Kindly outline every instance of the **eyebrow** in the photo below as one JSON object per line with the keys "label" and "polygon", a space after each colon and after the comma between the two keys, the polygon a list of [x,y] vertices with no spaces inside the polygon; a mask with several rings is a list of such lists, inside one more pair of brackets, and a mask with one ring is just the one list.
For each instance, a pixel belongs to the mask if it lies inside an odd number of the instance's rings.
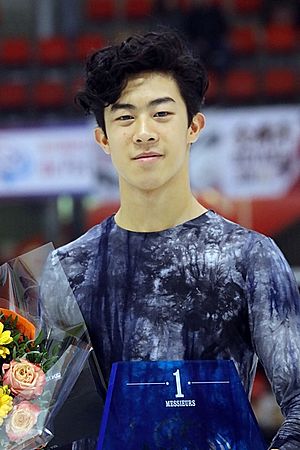
{"label": "eyebrow", "polygon": [[[147,107],[155,106],[171,102],[176,103],[174,99],[170,97],[162,97],[150,101],[149,103],[148,101]],[[111,106],[111,111],[113,112],[122,109],[134,110],[138,109],[133,105],[129,103],[116,103]]]}

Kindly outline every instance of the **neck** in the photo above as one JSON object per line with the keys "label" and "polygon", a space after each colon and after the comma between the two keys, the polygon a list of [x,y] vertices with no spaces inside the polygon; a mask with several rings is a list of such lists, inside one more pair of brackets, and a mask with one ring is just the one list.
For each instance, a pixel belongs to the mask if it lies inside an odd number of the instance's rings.
{"label": "neck", "polygon": [[161,231],[175,226],[197,217],[207,211],[196,199],[190,189],[189,182],[183,187],[181,184],[180,188],[173,187],[171,183],[163,188],[149,191],[140,190],[126,184],[120,180],[120,194],[121,206],[115,217],[116,223],[121,227],[130,231],[145,232]]}

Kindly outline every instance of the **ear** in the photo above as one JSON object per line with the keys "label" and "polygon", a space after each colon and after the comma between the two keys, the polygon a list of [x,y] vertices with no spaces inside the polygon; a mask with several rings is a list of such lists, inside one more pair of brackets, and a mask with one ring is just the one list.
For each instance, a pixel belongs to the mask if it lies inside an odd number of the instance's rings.
{"label": "ear", "polygon": [[205,117],[202,113],[198,112],[192,119],[192,121],[188,129],[187,140],[188,143],[195,143],[198,138],[199,134],[201,131],[205,126]]}
{"label": "ear", "polygon": [[95,138],[96,142],[100,145],[104,152],[109,155],[110,154],[110,150],[108,138],[107,137],[102,129],[103,128],[97,127],[95,130]]}

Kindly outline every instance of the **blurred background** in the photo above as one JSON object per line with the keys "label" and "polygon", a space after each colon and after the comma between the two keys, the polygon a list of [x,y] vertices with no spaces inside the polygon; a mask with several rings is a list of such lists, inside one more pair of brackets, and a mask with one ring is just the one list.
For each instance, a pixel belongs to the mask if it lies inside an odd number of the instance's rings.
{"label": "blurred background", "polygon": [[[118,209],[118,182],[109,159],[97,148],[93,138],[94,120],[74,107],[73,97],[83,83],[85,59],[90,52],[127,37],[130,33],[156,29],[161,26],[171,26],[184,35],[195,52],[201,56],[209,71],[210,85],[203,111],[207,117],[207,127],[192,150],[191,174],[192,187],[201,202],[230,219],[273,237],[290,263],[300,285],[300,38],[300,2],[295,0],[51,0],[0,0],[0,263],[49,241],[58,246],[76,238],[86,230]],[[268,441],[282,420],[263,371],[259,367],[251,402]]]}

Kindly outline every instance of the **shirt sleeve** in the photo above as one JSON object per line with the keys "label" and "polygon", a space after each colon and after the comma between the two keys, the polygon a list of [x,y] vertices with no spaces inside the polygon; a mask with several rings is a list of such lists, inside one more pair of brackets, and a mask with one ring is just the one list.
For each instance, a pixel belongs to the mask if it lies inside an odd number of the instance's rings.
{"label": "shirt sleeve", "polygon": [[253,346],[270,382],[277,401],[285,419],[273,440],[270,449],[291,450],[296,450],[300,448],[300,299],[297,284],[291,269],[278,247],[271,238],[262,237],[253,246],[247,257],[247,290],[250,326]]}
{"label": "shirt sleeve", "polygon": [[68,279],[62,266],[56,251],[49,256],[44,269],[40,285],[40,307],[42,320],[46,327],[52,330],[52,337],[59,339],[63,338],[67,330],[76,329],[78,333],[84,333],[86,328],[82,314],[77,303]]}

